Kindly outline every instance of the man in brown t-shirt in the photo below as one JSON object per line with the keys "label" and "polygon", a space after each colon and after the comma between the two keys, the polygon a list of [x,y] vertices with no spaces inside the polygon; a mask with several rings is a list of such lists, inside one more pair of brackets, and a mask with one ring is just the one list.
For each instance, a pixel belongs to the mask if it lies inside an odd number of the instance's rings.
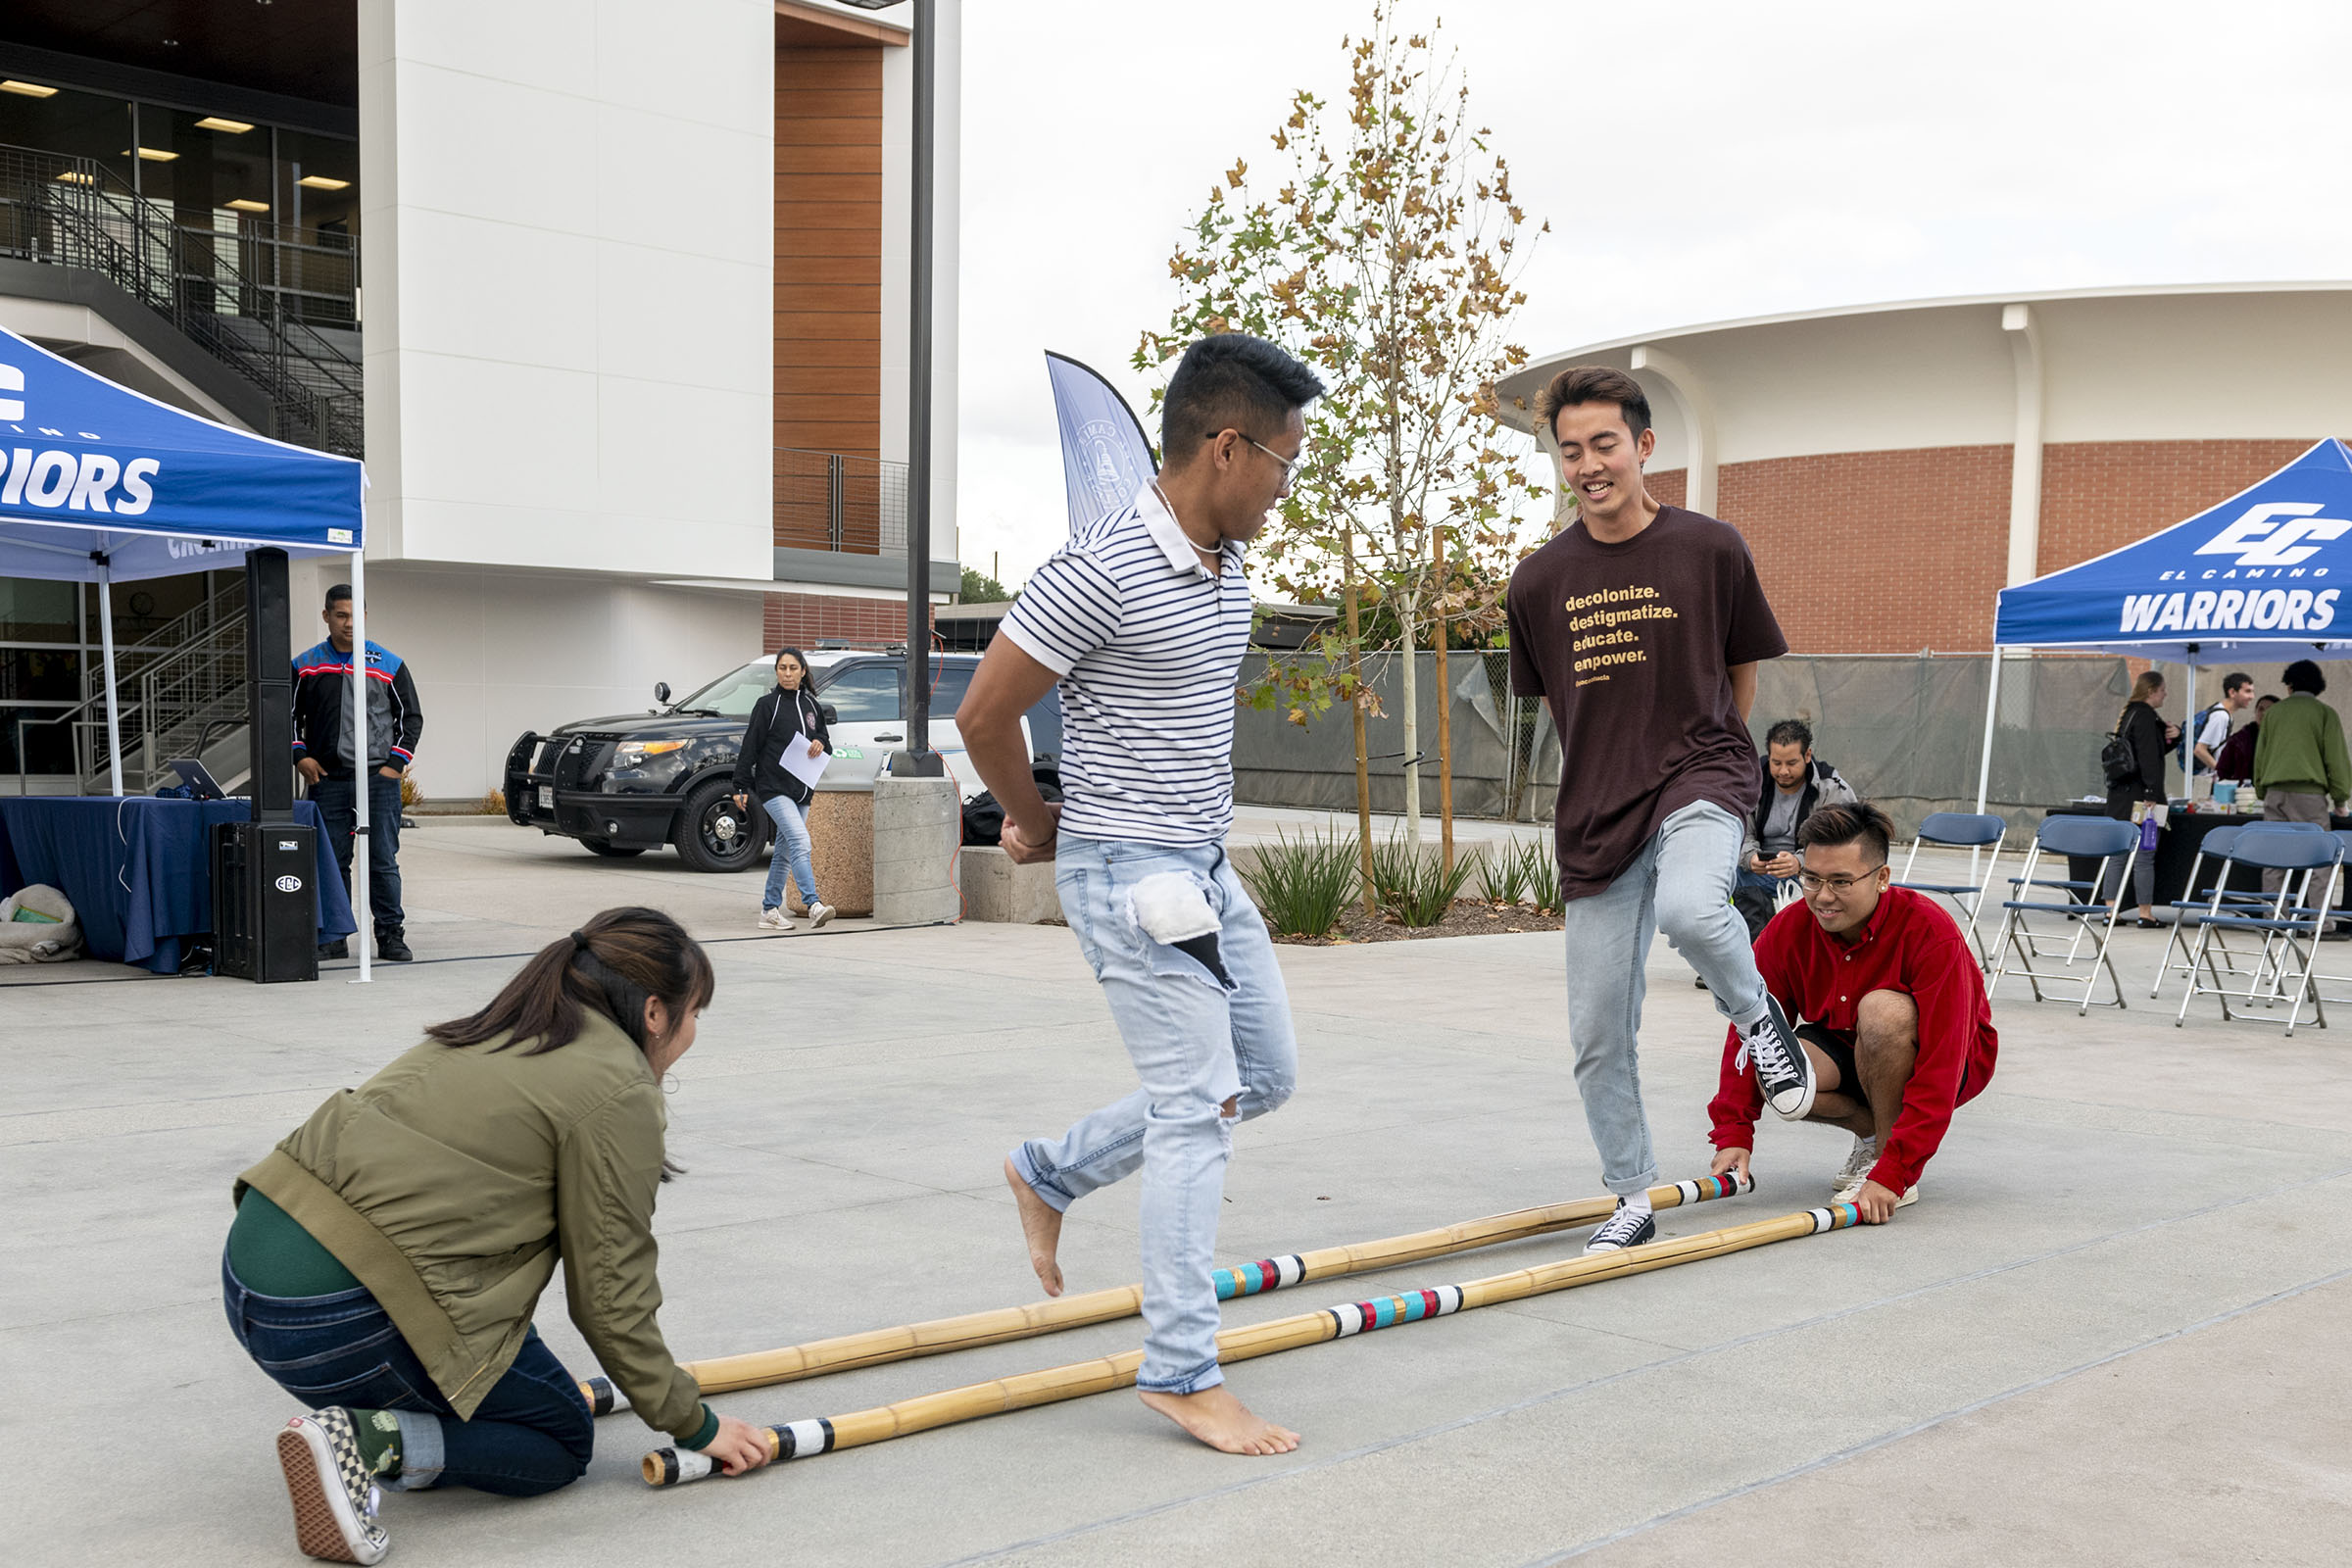
{"label": "man in brown t-shirt", "polygon": [[1555,835],[1565,911],[1570,1032],[1581,1098],[1618,1210],[1589,1241],[1589,1252],[1638,1246],[1655,1236],[1646,1191],[1659,1177],[1640,1090],[1636,1050],[1646,954],[1659,928],[1691,964],[1745,1044],[1770,1106],[1788,1120],[1805,1116],[1815,1093],[1810,1063],[1758,974],[1743,922],[1730,904],[1745,820],[1757,802],[1758,770],[1744,716],[1755,696],[1755,662],[1788,651],[1741,536],[1726,523],[1652,500],[1641,472],[1655,444],[1646,397],[1627,373],[1587,366],[1560,372],[1538,399],[1537,416],[1550,423],[1579,516],[1515,569],[1506,597],[1514,693],[1545,698],[1564,748]]}

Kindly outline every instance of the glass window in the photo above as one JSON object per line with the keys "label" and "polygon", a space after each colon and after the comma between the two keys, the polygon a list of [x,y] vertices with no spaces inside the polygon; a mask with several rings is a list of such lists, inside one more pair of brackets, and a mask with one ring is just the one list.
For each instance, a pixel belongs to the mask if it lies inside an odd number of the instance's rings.
{"label": "glass window", "polygon": [[0,577],[0,641],[76,643],[80,640],[77,624],[77,587],[76,583]]}
{"label": "glass window", "polygon": [[[21,760],[26,773],[71,775],[74,770],[72,725],[60,723],[41,723],[37,721],[56,718],[65,709],[0,704],[0,773],[17,773]],[[18,748],[20,733],[23,741],[22,760]]]}
{"label": "glass window", "polygon": [[94,159],[127,179],[129,160],[124,151],[131,141],[131,108],[125,99],[63,88],[46,98],[0,92],[0,144],[53,154]]}
{"label": "glass window", "polygon": [[725,716],[748,717],[759,699],[775,685],[772,661],[761,659],[745,665],[679,702],[676,706],[681,710],[699,710]]}
{"label": "glass window", "polygon": [[975,663],[947,662],[934,664],[932,671],[934,679],[929,712],[936,718],[952,718],[965,696],[977,667]]}
{"label": "glass window", "polygon": [[0,701],[12,700],[62,703],[70,706],[80,701],[83,696],[81,655],[78,650],[9,648],[0,647]]}
{"label": "glass window", "polygon": [[895,723],[903,721],[902,670],[891,664],[861,663],[841,671],[821,683],[818,689],[822,701],[836,709],[836,723]]}

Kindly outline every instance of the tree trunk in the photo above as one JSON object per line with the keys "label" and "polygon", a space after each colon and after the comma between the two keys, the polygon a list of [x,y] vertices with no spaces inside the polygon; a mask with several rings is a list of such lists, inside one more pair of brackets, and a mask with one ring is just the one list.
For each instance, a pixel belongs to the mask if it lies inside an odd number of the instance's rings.
{"label": "tree trunk", "polygon": [[[1450,719],[1450,690],[1447,678],[1447,626],[1443,612],[1433,616],[1434,671],[1438,710],[1436,717],[1440,774],[1440,799],[1442,857],[1445,872],[1450,877],[1455,864]],[[1441,597],[1446,592],[1445,544],[1442,530],[1433,537],[1433,557]]]}
{"label": "tree trunk", "polygon": [[[1361,700],[1350,700],[1359,835],[1359,860],[1363,908],[1367,919],[1378,919],[1373,867],[1366,726]],[[1343,534],[1344,604],[1349,676],[1360,691],[1361,658],[1358,610],[1351,530]]]}
{"label": "tree trunk", "polygon": [[1407,846],[1417,853],[1421,845],[1420,758],[1417,693],[1417,645],[1419,629],[1417,594],[1399,594],[1396,600],[1402,649],[1402,660],[1400,683],[1404,804],[1404,835]]}

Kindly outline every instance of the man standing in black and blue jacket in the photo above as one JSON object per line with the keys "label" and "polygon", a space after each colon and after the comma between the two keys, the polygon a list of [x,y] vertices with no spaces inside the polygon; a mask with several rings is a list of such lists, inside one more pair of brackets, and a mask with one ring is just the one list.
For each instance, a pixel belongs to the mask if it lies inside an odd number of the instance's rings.
{"label": "man standing in black and blue jacket", "polygon": [[[355,758],[348,707],[353,658],[353,604],[349,584],[329,587],[322,613],[330,638],[294,658],[294,757],[349,888],[357,824],[357,786],[363,771],[368,786],[369,898],[379,960],[409,962],[398,861],[402,781],[421,733],[422,714],[410,669],[400,658],[371,641],[366,648],[367,700],[365,766]],[[320,957],[348,956],[347,943],[340,940],[319,948]]]}

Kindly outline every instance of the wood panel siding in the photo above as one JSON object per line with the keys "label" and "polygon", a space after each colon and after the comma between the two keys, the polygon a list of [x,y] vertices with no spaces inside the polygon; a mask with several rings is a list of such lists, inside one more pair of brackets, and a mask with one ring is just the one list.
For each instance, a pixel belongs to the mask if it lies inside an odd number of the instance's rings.
{"label": "wood panel siding", "polygon": [[[774,252],[774,445],[873,460],[881,454],[880,382],[883,97],[881,45],[816,46],[786,36],[780,26],[775,74]],[[779,482],[773,535],[776,545],[827,548],[825,518],[809,514],[802,489]]]}

